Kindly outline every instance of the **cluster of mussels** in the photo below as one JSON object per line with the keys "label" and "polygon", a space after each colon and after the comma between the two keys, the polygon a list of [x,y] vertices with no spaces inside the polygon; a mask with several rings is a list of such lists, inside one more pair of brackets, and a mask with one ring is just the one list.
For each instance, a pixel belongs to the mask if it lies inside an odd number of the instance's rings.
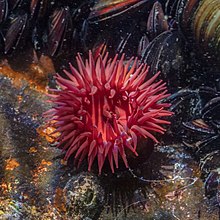
{"label": "cluster of mussels", "polygon": [[[219,28],[219,3],[213,0],[209,1],[183,0],[175,1],[171,0],[149,1],[150,0],[117,1],[111,0],[107,1],[101,0],[69,1],[25,0],[2,0],[0,3],[0,52],[1,56],[9,57],[16,53],[32,48],[37,51],[53,57],[72,58],[78,52],[88,53],[89,48],[98,53],[103,50],[107,50],[112,52],[112,54],[125,52],[127,56],[138,55],[144,62],[151,64],[153,71],[162,70],[168,79],[173,77],[170,68],[178,71],[181,65],[186,66],[190,61],[183,59],[184,56],[189,57],[185,50],[187,46],[191,53],[199,51],[198,55],[200,59],[219,62],[219,37],[220,33]],[[207,13],[203,13],[205,7]],[[174,80],[178,80],[177,75]]]}
{"label": "cluster of mussels", "polygon": [[70,61],[79,52],[86,54],[90,49],[95,54],[104,54],[107,50],[111,55],[125,53],[126,60],[135,55],[143,62],[150,66],[150,74],[154,75],[159,69],[162,73],[160,77],[167,82],[168,89],[172,94],[169,100],[172,105],[171,110],[175,112],[172,121],[171,131],[173,139],[181,140],[192,153],[198,161],[203,162],[201,168],[203,172],[207,195],[211,197],[214,204],[218,206],[219,171],[220,117],[220,61],[220,2],[213,0],[130,0],[88,0],[82,1],[78,0],[62,1],[55,0],[51,1],[43,0],[1,0],[0,5],[0,49],[1,57],[6,57],[9,61],[19,53],[23,53],[31,48],[39,53],[52,57],[56,65],[64,64]]}

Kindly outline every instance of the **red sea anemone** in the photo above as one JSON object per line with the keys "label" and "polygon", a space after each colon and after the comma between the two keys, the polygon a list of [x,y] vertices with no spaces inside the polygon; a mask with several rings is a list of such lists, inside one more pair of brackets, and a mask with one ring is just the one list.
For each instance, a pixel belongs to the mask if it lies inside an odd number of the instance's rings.
{"label": "red sea anemone", "polygon": [[170,105],[166,103],[160,101],[168,96],[165,83],[161,80],[154,82],[160,73],[155,74],[151,79],[145,80],[150,67],[145,64],[139,64],[138,59],[133,57],[125,63],[123,54],[119,61],[117,54],[113,59],[108,59],[108,52],[103,58],[100,54],[95,60],[93,56],[89,51],[89,59],[84,62],[79,53],[76,58],[78,69],[74,68],[70,63],[70,72],[64,70],[66,77],[57,74],[56,79],[59,89],[51,90],[53,94],[49,95],[53,104],[53,108],[46,112],[46,116],[60,134],[57,139],[58,147],[66,151],[65,159],[68,160],[71,155],[75,155],[75,160],[80,164],[84,158],[88,158],[88,170],[90,171],[96,157],[98,161],[99,172],[100,174],[106,158],[109,162],[112,172],[114,172],[115,167],[118,168],[118,160],[119,154],[127,168],[128,164],[126,154],[129,151],[138,156],[136,149],[140,138],[149,138],[156,142],[158,142],[153,133],[157,132],[163,134],[165,130],[160,124],[169,124],[168,121],[159,118],[172,115],[170,111],[164,109]]}

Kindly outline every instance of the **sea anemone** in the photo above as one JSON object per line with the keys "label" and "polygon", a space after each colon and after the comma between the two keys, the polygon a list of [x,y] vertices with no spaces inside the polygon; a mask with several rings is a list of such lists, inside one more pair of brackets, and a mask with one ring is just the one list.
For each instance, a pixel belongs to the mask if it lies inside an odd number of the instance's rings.
{"label": "sea anemone", "polygon": [[161,101],[168,96],[165,83],[161,80],[155,81],[160,73],[155,74],[151,79],[145,80],[150,67],[145,64],[140,64],[137,58],[132,58],[126,62],[123,54],[119,60],[117,55],[112,59],[108,58],[108,52],[103,56],[98,56],[95,60],[90,50],[89,57],[84,63],[79,53],[76,58],[78,67],[77,69],[70,64],[70,72],[64,70],[66,77],[56,74],[56,81],[59,89],[51,89],[52,94],[49,94],[53,107],[45,113],[50,123],[60,134],[57,138],[57,146],[67,152],[64,159],[68,160],[73,154],[79,166],[83,160],[87,157],[88,161],[88,169],[90,172],[93,162],[97,157],[99,173],[101,173],[105,160],[109,161],[112,172],[118,167],[119,155],[122,159],[127,169],[129,167],[127,157],[129,151],[137,156],[138,141],[142,138],[149,138],[158,144],[158,141],[153,133],[164,133],[165,129],[160,124],[170,124],[170,122],[159,118],[173,114],[166,109],[170,105]]}

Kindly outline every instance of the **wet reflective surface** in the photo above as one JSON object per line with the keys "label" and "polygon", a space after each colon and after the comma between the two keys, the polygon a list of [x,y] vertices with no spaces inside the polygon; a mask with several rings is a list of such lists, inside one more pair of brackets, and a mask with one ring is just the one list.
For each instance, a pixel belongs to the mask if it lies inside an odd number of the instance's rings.
{"label": "wet reflective surface", "polygon": [[[86,165],[76,171],[70,164],[66,164],[62,159],[64,153],[52,146],[53,138],[48,135],[51,131],[44,131],[42,113],[50,107],[47,102],[46,91],[41,81],[30,83],[27,78],[21,77],[10,68],[3,65],[0,70],[0,186],[0,219],[86,219],[131,219],[219,219],[218,206],[214,205],[205,195],[206,190],[210,190],[213,176],[209,178],[209,188],[205,187],[204,181],[201,177],[201,163],[195,160],[182,144],[178,143],[164,144],[163,140],[155,149],[149,160],[132,170],[119,171],[116,175],[106,174],[99,176],[95,173],[86,173]],[[13,78],[9,75],[13,72]]]}
{"label": "wet reflective surface", "polygon": [[[219,116],[220,106],[220,71],[219,67],[220,41],[220,3],[215,0],[162,0],[158,1],[140,0],[71,0],[67,1],[59,0],[0,0],[0,219],[34,219],[118,220],[122,219],[139,220],[216,220],[220,219],[220,159],[220,120]],[[133,56],[150,65],[150,78],[160,69],[162,78],[167,84],[168,92],[172,94],[169,101],[172,105],[170,110],[175,113],[171,118],[171,126],[168,125],[166,134],[158,138],[160,142],[153,150],[148,147],[147,151],[154,151],[149,158],[135,158],[130,170],[120,166],[115,175],[103,168],[103,174],[99,176],[95,167],[91,173],[87,171],[88,164],[84,161],[79,169],[74,168],[72,161],[67,162],[63,160],[65,153],[56,148],[55,143],[56,135],[53,127],[46,127],[42,114],[51,107],[47,100],[48,87],[55,88],[54,76],[57,71],[62,75],[62,70],[67,68],[69,62],[76,65],[75,56],[79,52],[84,60],[87,56],[90,49],[95,57],[108,51],[112,58],[117,52],[120,57],[124,52],[126,61]]]}

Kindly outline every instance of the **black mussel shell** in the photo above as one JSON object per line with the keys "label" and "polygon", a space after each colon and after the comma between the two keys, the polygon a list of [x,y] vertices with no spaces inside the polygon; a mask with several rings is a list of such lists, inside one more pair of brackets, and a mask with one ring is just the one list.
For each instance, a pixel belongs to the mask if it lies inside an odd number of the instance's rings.
{"label": "black mussel shell", "polygon": [[205,183],[205,193],[208,198],[209,198],[212,203],[212,205],[216,206],[217,208],[219,205],[219,200],[218,202],[219,198],[218,199],[219,191],[219,172],[218,174],[217,170],[214,170],[213,172],[212,170],[206,178],[205,181],[204,185]]}
{"label": "black mussel shell", "polygon": [[8,1],[6,0],[1,0],[0,3],[0,24],[5,21],[6,18],[8,14]]}
{"label": "black mussel shell", "polygon": [[149,39],[151,40],[153,39],[160,34],[166,31],[168,31],[169,28],[167,19],[166,19],[163,11],[162,6],[159,2],[155,2],[150,12],[147,23],[147,30]]}
{"label": "black mussel shell", "polygon": [[214,130],[207,124],[201,119],[195,119],[195,120],[188,122],[184,122],[183,125],[186,129],[191,130],[193,132],[198,132],[202,134],[208,134],[212,135],[215,134]]}
{"label": "black mussel shell", "polygon": [[89,19],[90,22],[98,22],[110,19],[118,16],[128,11],[135,11],[133,10],[147,4],[146,3],[150,1],[148,0],[138,0],[128,1],[118,0],[120,1],[112,0],[98,0],[92,8],[91,12],[88,19]]}
{"label": "black mussel shell", "polygon": [[21,6],[24,0],[8,0],[8,2],[10,10],[13,10],[18,7]]}
{"label": "black mussel shell", "polygon": [[204,107],[202,111],[203,118],[207,120],[218,120],[220,121],[220,94],[219,97],[214,98],[209,101]]}
{"label": "black mussel shell", "polygon": [[37,17],[43,17],[46,13],[47,8],[48,10],[48,5],[49,1],[47,0],[31,0],[30,7],[30,12],[31,18],[36,16]]}
{"label": "black mussel shell", "polygon": [[59,50],[62,46],[65,39],[66,33],[68,28],[72,29],[71,28],[71,22],[70,11],[69,7],[63,7],[65,8],[56,9],[51,17],[51,20],[49,28],[48,41],[48,51],[51,56],[54,56]]}
{"label": "black mussel shell", "polygon": [[176,31],[166,31],[161,34],[152,41],[147,47],[144,51],[141,57],[141,61],[149,65],[150,67],[150,75],[154,74],[159,71],[161,71],[161,77],[168,83],[168,87],[172,92],[172,88],[183,87],[186,82],[182,78],[186,70],[185,50],[185,45],[181,35]]}
{"label": "black mussel shell", "polygon": [[182,32],[186,34],[189,40],[191,40],[193,37],[192,23],[194,18],[195,13],[199,3],[199,1],[197,0],[185,1],[187,0],[180,0],[176,11],[176,19],[179,25],[179,27],[182,31]]}
{"label": "black mussel shell", "polygon": [[21,39],[27,24],[27,18],[28,18],[27,14],[23,14],[25,15],[19,15],[14,19],[12,20],[8,29],[5,36],[5,54],[7,54],[17,47]]}
{"label": "black mussel shell", "polygon": [[166,0],[164,4],[165,14],[172,18],[174,18],[176,14],[177,7],[179,0]]}
{"label": "black mussel shell", "polygon": [[141,56],[144,52],[145,48],[146,49],[150,42],[149,39],[145,33],[141,38],[141,40],[139,42],[137,54],[138,54],[138,57],[142,57]]}
{"label": "black mussel shell", "polygon": [[1,31],[0,32],[0,54],[4,53],[4,37]]}

